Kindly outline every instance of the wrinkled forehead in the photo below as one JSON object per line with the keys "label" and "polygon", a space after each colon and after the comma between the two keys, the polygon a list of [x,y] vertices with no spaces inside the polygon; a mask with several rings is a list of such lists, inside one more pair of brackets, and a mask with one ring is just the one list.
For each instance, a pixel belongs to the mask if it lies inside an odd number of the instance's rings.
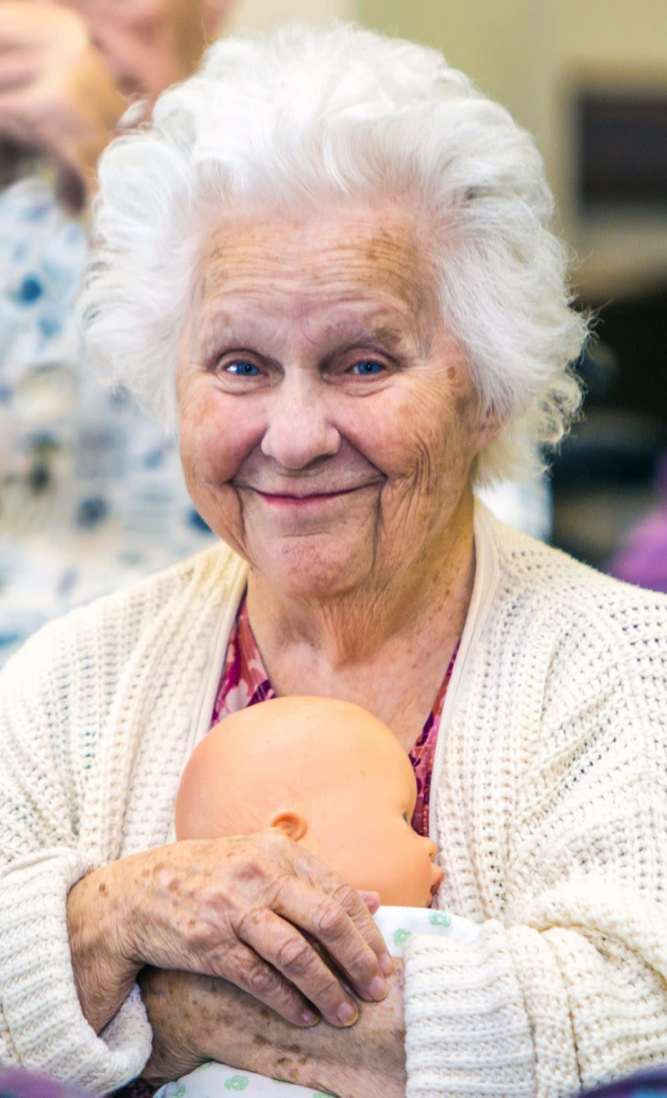
{"label": "wrinkled forehead", "polygon": [[393,313],[398,323],[412,322],[421,329],[434,323],[436,297],[432,258],[421,223],[414,214],[394,207],[375,211],[368,206],[311,211],[304,215],[264,214],[258,211],[225,214],[211,225],[203,244],[197,268],[196,298],[203,317],[219,315],[221,305],[227,317],[274,309],[281,316],[299,318],[320,312],[325,320],[334,308],[353,317],[355,310],[378,315],[389,326]]}

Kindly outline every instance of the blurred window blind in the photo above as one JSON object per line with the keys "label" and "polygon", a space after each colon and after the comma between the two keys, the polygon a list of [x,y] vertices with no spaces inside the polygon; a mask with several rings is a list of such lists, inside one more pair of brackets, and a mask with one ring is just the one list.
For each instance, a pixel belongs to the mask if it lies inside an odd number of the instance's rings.
{"label": "blurred window blind", "polygon": [[667,214],[667,93],[639,94],[582,90],[575,98],[576,166],[576,186],[579,208],[584,215],[610,210]]}

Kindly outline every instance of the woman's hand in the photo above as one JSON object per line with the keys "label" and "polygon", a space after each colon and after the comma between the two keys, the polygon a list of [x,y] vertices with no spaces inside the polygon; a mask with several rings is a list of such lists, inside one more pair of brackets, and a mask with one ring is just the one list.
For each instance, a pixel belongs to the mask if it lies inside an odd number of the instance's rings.
{"label": "woman's hand", "polygon": [[343,1031],[324,1025],[298,1031],[227,981],[185,973],[145,969],[140,978],[142,993],[154,1033],[153,1053],[143,1075],[153,1083],[176,1079],[208,1060],[216,1060],[231,1066],[349,1098],[405,1098],[405,1074],[402,969],[398,961],[399,974],[390,981],[390,992],[382,1003],[362,1007],[359,1020],[353,1028]]}
{"label": "woman's hand", "polygon": [[23,0],[8,0],[0,6],[0,137],[50,157],[59,168],[64,196],[73,205],[81,203],[82,186],[90,186],[97,158],[110,138],[125,103],[101,55],[91,43],[84,23],[74,11],[55,3],[27,3]]}
{"label": "woman's hand", "polygon": [[334,1026],[351,1025],[359,1015],[356,1003],[334,970],[363,998],[379,1001],[387,991],[384,975],[394,970],[384,942],[361,896],[307,852],[275,829],[251,835],[207,841],[179,842],[111,863],[78,882],[68,896],[68,918],[74,971],[83,1011],[89,1022],[98,1032],[116,1011],[143,965],[223,977],[295,1025],[308,1026],[318,1020],[313,1006]]}

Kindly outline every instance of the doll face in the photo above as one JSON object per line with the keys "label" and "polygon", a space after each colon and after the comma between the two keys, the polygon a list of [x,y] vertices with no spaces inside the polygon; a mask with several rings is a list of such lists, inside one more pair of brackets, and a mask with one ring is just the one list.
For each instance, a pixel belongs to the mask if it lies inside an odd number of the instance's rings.
{"label": "doll face", "polygon": [[308,828],[302,840],[303,844],[356,888],[377,891],[383,904],[425,907],[429,905],[442,880],[443,873],[433,860],[438,849],[431,839],[418,835],[411,825],[416,799],[416,786],[411,764],[403,752],[387,752],[380,766],[371,768],[361,765],[357,776],[346,780],[344,795],[339,788],[328,793],[325,787],[311,808],[307,809]]}
{"label": "doll face", "polygon": [[183,775],[174,811],[177,839],[203,839],[250,833],[277,826],[293,841],[302,845],[356,889],[379,892],[382,904],[427,907],[442,878],[442,871],[433,862],[437,849],[432,840],[418,835],[410,825],[416,801],[416,783],[410,761],[391,731],[366,711],[350,703],[328,698],[284,697],[245,708],[222,721],[194,750]]}

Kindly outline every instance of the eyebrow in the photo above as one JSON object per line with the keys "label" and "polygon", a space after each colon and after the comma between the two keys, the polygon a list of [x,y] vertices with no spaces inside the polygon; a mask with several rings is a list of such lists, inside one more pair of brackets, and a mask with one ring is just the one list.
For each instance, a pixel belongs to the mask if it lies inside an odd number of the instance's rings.
{"label": "eyebrow", "polygon": [[328,335],[324,342],[332,348],[322,356],[323,365],[328,365],[338,353],[365,348],[380,347],[384,348],[391,354],[398,355],[405,346],[405,333],[394,327],[383,325],[375,327],[361,327],[347,328],[343,325],[340,330],[333,329]]}
{"label": "eyebrow", "polygon": [[[368,325],[350,329],[344,337],[344,342],[350,345],[378,342],[388,346],[397,346],[405,341],[405,331],[389,325],[380,324],[376,326]],[[344,332],[345,327],[341,326]]]}
{"label": "eyebrow", "polygon": [[[412,324],[404,329],[393,324],[382,322],[375,324],[371,321],[348,322],[342,321],[328,327],[313,339],[313,344],[321,337],[324,343],[338,345],[324,356],[326,360],[344,345],[346,349],[372,344],[380,344],[394,351],[399,350],[411,336],[421,344],[419,333]],[[227,340],[241,348],[252,349],[256,341],[261,342],[261,336],[256,327],[244,320],[235,327],[234,320],[223,307],[207,310],[202,314],[198,330],[201,349],[206,354],[214,350],[220,339],[221,329],[225,330]]]}

